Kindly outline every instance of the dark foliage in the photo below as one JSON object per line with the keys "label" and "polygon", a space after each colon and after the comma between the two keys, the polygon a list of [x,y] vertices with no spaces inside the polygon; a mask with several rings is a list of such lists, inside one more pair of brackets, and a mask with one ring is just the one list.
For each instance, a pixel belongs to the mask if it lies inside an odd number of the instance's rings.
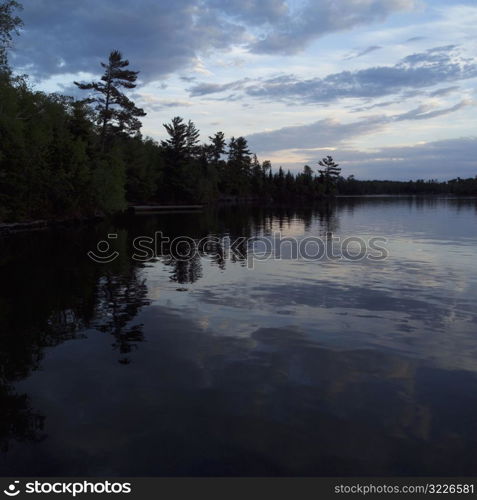
{"label": "dark foliage", "polygon": [[445,194],[474,196],[477,195],[477,177],[464,179],[458,178],[450,180],[446,182],[440,182],[436,180],[397,181],[377,180],[358,180],[350,175],[347,179],[339,178],[337,185],[338,192],[343,195],[382,195],[386,194],[397,195],[428,195]]}

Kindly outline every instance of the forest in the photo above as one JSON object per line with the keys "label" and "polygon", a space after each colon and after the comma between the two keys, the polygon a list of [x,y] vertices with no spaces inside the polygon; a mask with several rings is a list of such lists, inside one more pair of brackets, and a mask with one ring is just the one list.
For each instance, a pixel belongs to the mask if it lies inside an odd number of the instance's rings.
{"label": "forest", "polygon": [[75,82],[78,88],[85,91],[83,99],[39,91],[32,87],[26,75],[17,75],[9,65],[8,52],[23,23],[18,14],[22,7],[16,0],[4,0],[0,5],[0,222],[78,218],[124,211],[130,204],[209,204],[224,201],[259,201],[263,203],[309,203],[335,195],[394,194],[442,194],[477,195],[477,178],[451,180],[447,182],[417,180],[408,182],[359,180],[352,176],[342,177],[340,168],[330,155],[319,160],[314,168],[306,164],[299,173],[272,168],[270,161],[261,161],[250,151],[245,137],[227,137],[219,130],[204,143],[199,140],[200,133],[195,123],[176,117],[164,125],[168,138],[159,142],[141,134],[141,118],[147,114],[127,96],[128,90],[135,89],[139,71],[130,70],[128,60],[116,49],[101,63],[103,74],[100,80],[88,83]]}

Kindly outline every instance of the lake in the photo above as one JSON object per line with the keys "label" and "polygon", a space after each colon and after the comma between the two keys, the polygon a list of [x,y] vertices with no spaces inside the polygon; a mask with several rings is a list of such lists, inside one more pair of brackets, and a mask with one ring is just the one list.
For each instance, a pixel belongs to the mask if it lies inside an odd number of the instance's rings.
{"label": "lake", "polygon": [[[371,197],[337,199],[332,203],[309,208],[226,207],[195,212],[127,216],[90,225],[24,233],[0,240],[0,472],[2,476],[283,476],[477,475],[477,199]],[[167,245],[152,258],[136,258],[151,254],[150,249],[139,252],[136,238],[143,237],[143,250],[159,231],[164,238],[187,237],[189,244],[208,237],[212,242],[194,255],[181,258]],[[294,256],[293,242],[322,240],[327,248],[344,249],[330,235],[340,239],[353,238],[348,258]],[[278,255],[275,247],[267,258],[253,257],[258,240],[275,243],[280,236],[289,242]],[[95,262],[88,254],[104,239],[118,255],[108,263]],[[384,251],[356,257],[356,237],[367,243],[377,237]],[[238,240],[236,248],[225,244]]]}

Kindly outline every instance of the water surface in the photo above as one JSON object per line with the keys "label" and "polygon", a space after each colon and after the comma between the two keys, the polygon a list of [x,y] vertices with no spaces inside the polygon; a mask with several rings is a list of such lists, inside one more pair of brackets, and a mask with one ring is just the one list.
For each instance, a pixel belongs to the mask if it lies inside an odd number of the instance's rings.
{"label": "water surface", "polygon": [[[236,207],[201,212],[128,217],[92,226],[28,233],[0,241],[0,475],[90,475],[159,476],[182,475],[476,475],[477,469],[477,203],[474,199],[385,197],[381,198],[343,198],[328,206],[283,209]],[[386,237],[389,258],[378,261],[295,260],[285,252],[280,260],[257,261],[250,270],[249,259],[209,252],[188,261],[178,261],[166,254],[144,264],[131,260],[133,239],[140,235],[153,236],[156,230],[170,237],[184,235],[197,240],[207,236],[236,238],[273,235],[276,231],[299,240],[309,236],[324,237],[330,231],[339,236]],[[93,263],[85,253],[112,232],[119,235],[111,244],[120,256],[109,264]]]}

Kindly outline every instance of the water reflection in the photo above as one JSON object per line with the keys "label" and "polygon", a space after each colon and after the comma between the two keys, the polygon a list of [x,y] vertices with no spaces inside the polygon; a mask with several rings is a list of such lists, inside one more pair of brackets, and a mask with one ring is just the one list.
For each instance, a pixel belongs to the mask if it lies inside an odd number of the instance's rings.
{"label": "water reflection", "polygon": [[144,341],[143,324],[133,322],[141,307],[148,305],[146,279],[141,277],[139,269],[131,268],[127,274],[115,275],[108,273],[98,279],[96,290],[96,300],[95,319],[92,323],[97,330],[108,333],[114,338],[113,348],[118,350],[122,356],[119,362],[127,365],[130,361],[129,353],[138,347],[138,343]]}
{"label": "water reflection", "polygon": [[38,441],[42,438],[42,432],[44,424],[44,417],[31,408],[31,404],[27,394],[19,394],[2,378],[0,385],[0,405],[1,409],[0,420],[0,452],[6,453],[9,449],[10,440],[14,440],[22,442],[27,441],[33,442]]}
{"label": "water reflection", "polygon": [[[308,208],[229,208],[201,213],[122,218],[91,227],[25,234],[1,242],[0,326],[0,472],[5,475],[383,475],[401,474],[472,475],[477,469],[474,451],[477,439],[477,345],[475,341],[477,278],[475,270],[476,200],[384,198],[343,198],[330,205]],[[252,271],[244,266],[248,247],[242,248],[245,258],[227,260],[224,248],[210,248],[190,261],[177,261],[165,253],[146,265],[131,261],[132,240],[139,235],[153,235],[158,229],[171,239],[184,234],[196,240],[211,235],[235,237],[269,235],[278,230],[286,236],[325,235],[328,231],[361,235],[378,234],[388,236],[394,254],[386,263],[307,263],[288,260],[263,262]],[[118,233],[116,247],[121,257],[108,265],[94,264],[85,255],[106,233]]]}

